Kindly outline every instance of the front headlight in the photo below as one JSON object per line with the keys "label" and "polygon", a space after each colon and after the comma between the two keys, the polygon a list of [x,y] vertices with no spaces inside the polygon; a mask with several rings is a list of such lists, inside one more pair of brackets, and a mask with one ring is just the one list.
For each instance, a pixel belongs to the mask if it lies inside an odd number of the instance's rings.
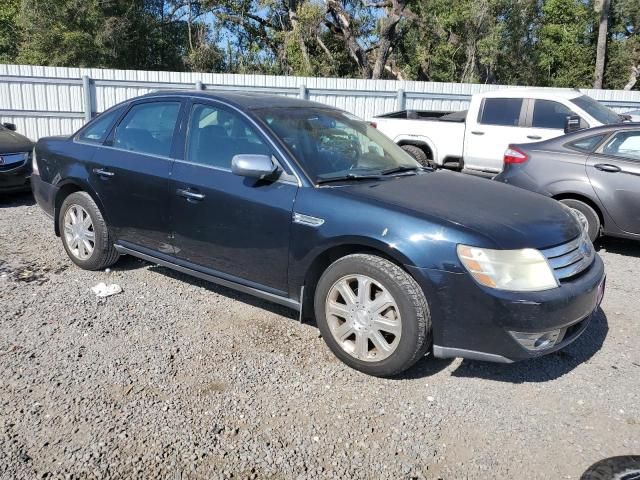
{"label": "front headlight", "polygon": [[511,291],[540,291],[554,288],[558,286],[555,276],[546,259],[542,253],[535,249],[505,250],[497,250],[461,245],[457,245],[457,252],[459,259],[476,281],[482,285],[492,288]]}

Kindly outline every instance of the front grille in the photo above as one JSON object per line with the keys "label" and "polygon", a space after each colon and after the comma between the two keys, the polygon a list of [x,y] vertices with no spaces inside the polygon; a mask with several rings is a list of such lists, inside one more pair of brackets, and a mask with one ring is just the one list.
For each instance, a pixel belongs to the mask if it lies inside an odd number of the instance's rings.
{"label": "front grille", "polygon": [[551,266],[558,281],[569,279],[581,273],[591,265],[595,257],[595,251],[591,242],[585,235],[581,236],[567,243],[549,249],[541,250]]}
{"label": "front grille", "polygon": [[10,153],[4,154],[0,153],[0,171],[5,171],[14,169],[23,166],[27,162],[28,158],[28,153]]}

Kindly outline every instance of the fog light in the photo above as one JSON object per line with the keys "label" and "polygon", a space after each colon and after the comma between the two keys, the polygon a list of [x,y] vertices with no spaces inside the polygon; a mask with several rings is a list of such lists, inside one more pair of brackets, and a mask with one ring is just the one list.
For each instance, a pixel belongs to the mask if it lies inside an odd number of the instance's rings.
{"label": "fog light", "polygon": [[517,342],[529,351],[539,351],[551,348],[561,340],[561,335],[562,329],[552,330],[552,331],[533,333],[516,332],[512,331],[510,333]]}

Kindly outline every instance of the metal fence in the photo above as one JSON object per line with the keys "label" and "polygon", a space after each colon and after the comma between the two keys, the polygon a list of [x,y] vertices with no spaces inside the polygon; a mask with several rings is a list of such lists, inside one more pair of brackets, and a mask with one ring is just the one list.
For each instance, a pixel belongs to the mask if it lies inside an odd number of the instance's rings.
{"label": "metal fence", "polygon": [[[377,80],[201,73],[92,69],[14,65],[0,64],[0,121],[15,123],[20,132],[35,140],[43,136],[69,134],[81,127],[92,116],[124,100],[156,90],[171,89],[201,89],[223,91],[250,91],[304,98],[340,108],[367,119],[379,114],[402,109],[453,111],[467,109],[471,94],[508,87],[493,85]],[[640,107],[640,91],[581,90],[585,93],[620,112]]]}

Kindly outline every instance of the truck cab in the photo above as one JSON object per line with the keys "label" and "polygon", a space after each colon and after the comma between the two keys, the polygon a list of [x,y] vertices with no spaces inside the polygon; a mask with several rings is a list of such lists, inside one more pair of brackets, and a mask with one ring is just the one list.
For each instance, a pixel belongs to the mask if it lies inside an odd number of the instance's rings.
{"label": "truck cab", "polygon": [[566,118],[574,115],[580,117],[580,128],[587,128],[619,122],[619,116],[593,99],[574,90],[518,89],[506,89],[473,96],[466,122],[463,155],[465,169],[478,170],[494,173],[501,172],[504,152],[510,143],[527,143],[547,140],[564,134]]}

